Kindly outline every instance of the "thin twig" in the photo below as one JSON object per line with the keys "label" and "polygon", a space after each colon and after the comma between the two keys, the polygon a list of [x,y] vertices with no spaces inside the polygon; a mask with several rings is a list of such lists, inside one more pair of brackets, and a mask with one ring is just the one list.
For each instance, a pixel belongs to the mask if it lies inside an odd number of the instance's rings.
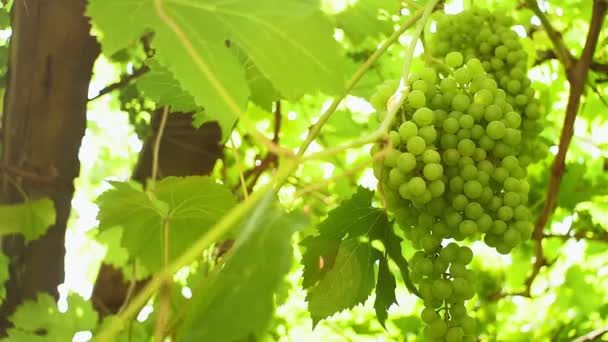
{"label": "thin twig", "polygon": [[48,175],[44,175],[33,172],[16,167],[6,163],[0,163],[0,172],[4,172],[10,174],[19,178],[22,178],[35,183],[50,183],[54,181],[57,177],[57,170],[53,168],[50,168],[50,172]]}
{"label": "thin twig", "polygon": [[608,334],[608,325],[602,328],[592,331],[586,334],[575,339],[573,342],[589,342],[594,341],[607,334]]}
{"label": "thin twig", "polygon": [[556,56],[561,62],[565,69],[569,69],[572,62],[570,53],[562,38],[560,33],[554,29],[544,12],[540,9],[536,0],[526,0],[527,5],[534,13],[538,17],[554,47]]}
{"label": "thin twig", "polygon": [[303,143],[301,145],[296,156],[302,157],[311,143],[315,140],[321,129],[338,107],[341,102],[354,87],[363,76],[368,69],[376,62],[393,43],[395,43],[402,34],[416,23],[422,16],[424,12],[423,9],[420,9],[404,23],[385,41],[381,45],[366,61],[349,80],[342,94],[334,99],[331,104],[312,127]]}
{"label": "thin twig", "polygon": [[146,65],[142,65],[131,73],[124,76],[118,81],[114,83],[108,85],[100,90],[97,95],[93,96],[94,97],[88,99],[88,101],[92,101],[97,99],[113,91],[124,87],[136,79],[147,73],[151,69]]}
{"label": "thin twig", "polygon": [[[308,193],[327,187],[327,185],[344,178],[349,176],[361,170],[365,169],[369,167],[369,160],[365,160],[367,161],[362,162],[338,175],[327,179],[326,180],[309,185],[298,191],[294,194],[293,198],[299,198]],[[385,157],[391,149],[390,144],[386,144],[384,148],[373,156],[372,161],[376,161],[381,159]]]}

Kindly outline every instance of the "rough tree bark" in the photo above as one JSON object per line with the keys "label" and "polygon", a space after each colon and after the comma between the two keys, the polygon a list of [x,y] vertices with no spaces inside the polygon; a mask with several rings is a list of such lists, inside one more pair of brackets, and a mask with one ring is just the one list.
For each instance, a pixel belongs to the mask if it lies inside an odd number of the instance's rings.
{"label": "rough tree bark", "polygon": [[[170,113],[160,145],[158,166],[159,178],[170,176],[206,175],[212,171],[216,161],[222,156],[221,131],[216,122],[207,123],[198,129],[192,128],[192,115],[180,113]],[[106,264],[102,264],[94,288],[92,298],[96,309],[103,315],[117,313],[127,298],[130,284],[124,279],[121,271]],[[146,140],[133,173],[133,179],[143,184],[151,176],[152,162],[152,152],[162,108],[155,113],[152,125],[152,132]],[[135,284],[134,293],[144,286],[147,280],[143,280]]]}
{"label": "rough tree bark", "polygon": [[[16,188],[15,183],[31,198],[47,196],[53,199],[57,213],[55,225],[40,239],[26,244],[20,236],[7,236],[2,241],[2,250],[11,258],[10,279],[7,283],[7,299],[0,311],[0,334],[8,327],[7,317],[24,299],[34,298],[40,292],[46,292],[58,297],[57,286],[64,281],[64,243],[66,224],[70,211],[74,189],[73,180],[79,173],[78,151],[86,126],[86,109],[88,88],[94,62],[99,53],[99,47],[94,38],[89,35],[90,27],[88,20],[84,15],[86,0],[29,0],[14,2],[12,12],[12,34],[9,51],[8,83],[2,119],[3,143],[2,164],[8,166],[0,176],[0,203],[16,203],[24,200]],[[55,175],[51,181],[41,183],[34,177],[22,177],[27,173],[47,174],[51,172]],[[25,172],[6,172],[6,170],[21,170]],[[11,177],[14,182],[9,182],[6,177]]]}

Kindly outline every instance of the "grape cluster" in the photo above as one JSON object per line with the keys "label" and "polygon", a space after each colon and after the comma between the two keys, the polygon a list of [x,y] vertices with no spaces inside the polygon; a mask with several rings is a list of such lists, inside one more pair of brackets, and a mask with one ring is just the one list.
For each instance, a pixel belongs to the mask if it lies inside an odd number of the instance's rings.
{"label": "grape cluster", "polygon": [[[468,247],[460,246],[452,242],[442,249],[429,252],[421,250],[416,252],[411,260],[411,279],[417,285],[425,306],[421,314],[422,320],[427,324],[424,330],[424,335],[430,340],[444,340],[448,342],[475,341],[475,320],[467,314],[464,301],[472,298],[475,294],[474,284],[476,280],[474,272],[467,269],[466,265],[472,261],[473,253]],[[444,311],[443,319],[437,311]]]}
{"label": "grape cluster", "polygon": [[539,121],[542,111],[538,100],[534,99],[534,89],[530,87],[531,82],[527,75],[527,66],[528,56],[522,46],[516,33],[510,28],[513,24],[513,20],[503,14],[482,9],[471,9],[455,15],[444,15],[438,19],[436,32],[431,36],[431,53],[437,57],[442,58],[452,51],[462,52],[465,60],[475,58],[480,60],[484,69],[506,93],[505,101],[514,107],[517,112],[525,114],[521,121],[522,141],[518,148],[520,153],[520,163],[525,166],[546,156],[549,147],[537,138],[543,126]]}
{"label": "grape cluster", "polygon": [[[533,228],[531,214],[527,206],[530,186],[526,180],[526,166],[544,156],[547,149],[538,137],[542,112],[527,74],[527,56],[515,32],[510,29],[510,18],[483,10],[469,10],[456,15],[445,15],[438,20],[436,33],[431,36],[431,52],[440,67],[428,67],[409,76],[403,95],[405,100],[391,125],[388,154],[374,163],[374,174],[380,181],[388,207],[414,248],[418,250],[411,259],[411,280],[418,288],[425,307],[421,314],[426,326],[423,332],[429,341],[475,341],[475,320],[467,314],[464,302],[475,295],[476,273],[466,268],[474,256],[469,248],[447,240],[458,241],[481,239],[500,253],[506,254],[523,241],[530,238]],[[378,110],[380,120],[384,120],[388,100],[398,87],[397,81],[387,81],[370,100]],[[372,147],[372,156],[385,148],[382,143]]]}
{"label": "grape cluster", "polygon": [[[473,256],[469,248],[452,243],[442,247],[443,240],[448,239],[459,241],[484,235],[484,242],[501,253],[507,254],[522,241],[530,237],[533,227],[527,206],[529,185],[525,179],[527,170],[519,158],[522,139],[522,122],[528,114],[522,114],[506,100],[508,95],[485,70],[480,60],[472,58],[465,62],[461,52],[450,52],[443,59],[450,71],[447,75],[438,75],[435,69],[428,67],[410,76],[405,96],[406,100],[392,125],[390,136],[391,149],[386,156],[374,165],[374,173],[382,183],[388,206],[414,247],[419,250],[412,260],[412,279],[419,287],[426,306],[422,319],[427,323],[426,335],[431,340],[462,341],[470,340],[474,331],[474,320],[464,311],[464,300],[474,297],[475,275],[465,268]],[[375,102],[385,101],[397,85],[393,82],[385,84],[374,98]],[[373,155],[383,147],[379,144],[372,148]],[[443,310],[444,318],[440,317],[436,310]]]}

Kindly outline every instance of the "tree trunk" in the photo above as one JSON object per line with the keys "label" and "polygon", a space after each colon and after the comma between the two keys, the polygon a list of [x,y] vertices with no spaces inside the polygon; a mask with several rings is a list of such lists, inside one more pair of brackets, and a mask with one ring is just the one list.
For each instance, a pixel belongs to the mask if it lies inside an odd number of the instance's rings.
{"label": "tree trunk", "polygon": [[[192,115],[180,113],[170,113],[160,145],[158,166],[159,178],[170,176],[206,175],[212,171],[216,161],[222,156],[221,137],[221,131],[216,122],[208,122],[198,129],[192,127]],[[126,300],[130,285],[128,281],[124,279],[121,271],[107,264],[102,264],[92,294],[93,303],[102,316],[109,314],[117,313]],[[140,154],[138,162],[133,174],[133,179],[143,184],[151,176],[153,149],[162,109],[155,113],[152,124],[152,134],[147,138]],[[143,287],[148,280],[143,280],[136,283],[134,289],[135,293]]]}
{"label": "tree trunk", "polygon": [[[94,62],[99,53],[99,45],[89,33],[90,26],[84,14],[86,0],[29,0],[14,2],[12,12],[12,34],[9,51],[8,83],[2,120],[3,139],[2,164],[13,173],[0,174],[0,203],[12,203],[25,201],[19,191],[24,191],[29,198],[51,197],[56,207],[56,222],[42,238],[26,244],[21,236],[7,236],[2,241],[2,249],[10,258],[10,279],[7,283],[7,299],[0,311],[0,332],[4,332],[8,325],[7,318],[23,300],[33,298],[40,292],[46,292],[58,297],[57,286],[64,281],[65,231],[74,190],[73,179],[78,176],[80,166],[78,158],[79,147],[86,127],[86,109],[88,88]],[[42,182],[36,177],[26,177],[26,172],[54,176],[51,181]]]}

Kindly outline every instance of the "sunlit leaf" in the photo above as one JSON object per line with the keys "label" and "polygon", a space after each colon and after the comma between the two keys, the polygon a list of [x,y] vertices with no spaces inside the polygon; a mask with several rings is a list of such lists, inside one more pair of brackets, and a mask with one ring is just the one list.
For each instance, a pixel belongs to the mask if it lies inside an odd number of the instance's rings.
{"label": "sunlit leaf", "polygon": [[0,235],[9,234],[22,234],[28,240],[33,240],[43,235],[49,227],[55,223],[56,215],[53,201],[47,198],[44,198],[17,204],[7,205],[0,205],[0,216],[2,219],[0,222]]}
{"label": "sunlit leaf", "polygon": [[235,242],[228,260],[217,274],[204,281],[192,300],[191,309],[185,320],[181,339],[191,341],[233,341],[250,336],[259,336],[270,321],[274,308],[273,296],[291,265],[292,259],[291,234],[304,223],[298,214],[286,214],[273,197],[269,195],[250,213],[239,231],[243,232]]}

